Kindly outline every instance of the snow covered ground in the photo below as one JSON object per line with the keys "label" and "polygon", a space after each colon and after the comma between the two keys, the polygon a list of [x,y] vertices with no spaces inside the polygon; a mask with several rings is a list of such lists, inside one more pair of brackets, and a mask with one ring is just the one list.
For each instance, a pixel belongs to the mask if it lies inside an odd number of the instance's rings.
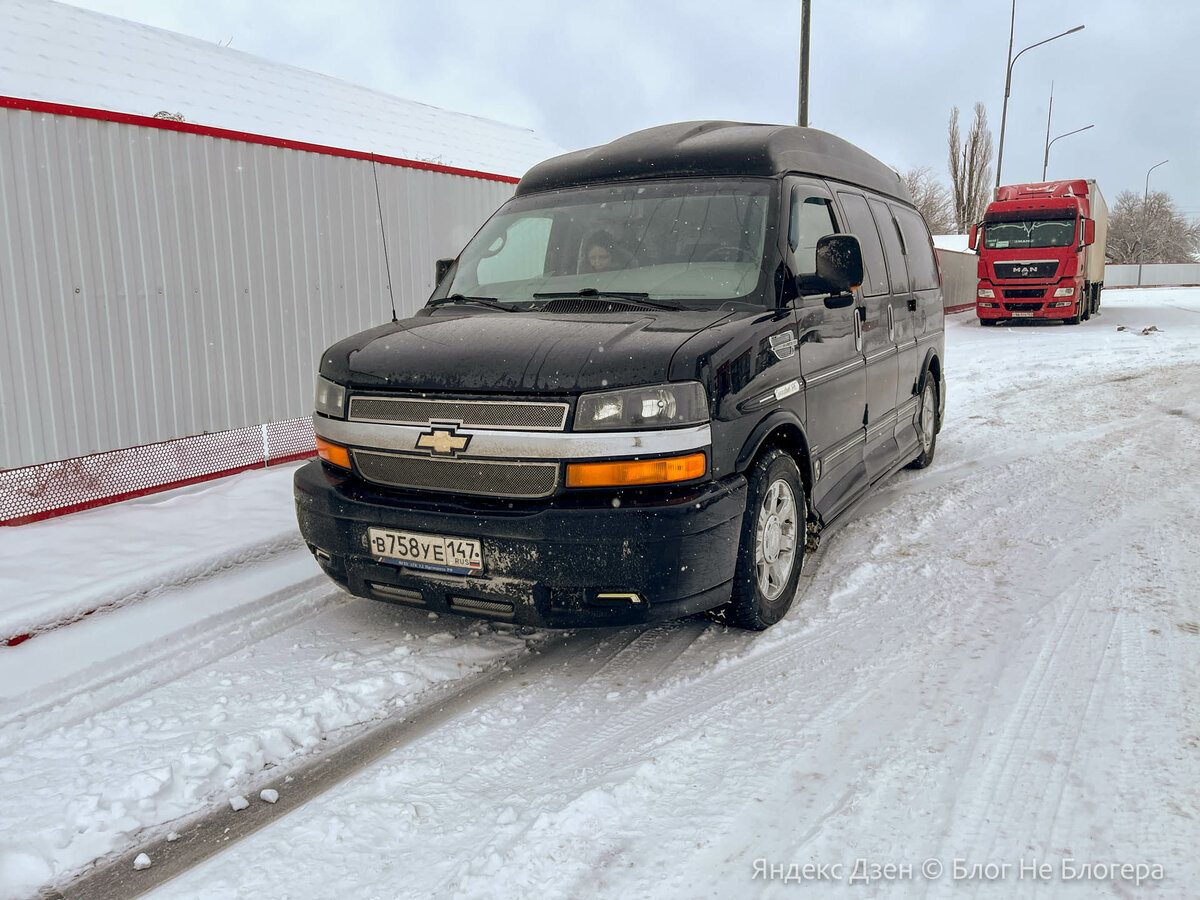
{"label": "snow covered ground", "polygon": [[156,897],[623,897],[774,896],[805,888],[833,896],[1193,896],[1200,881],[1200,478],[1200,289],[1106,291],[1102,316],[1078,327],[980,328],[969,314],[947,325],[948,412],[933,467],[896,476],[831,538],[793,613],[765,634],[746,634],[698,619],[585,634],[576,656],[534,665],[558,637],[350,599],[325,581],[298,541],[290,501],[290,469],[271,470],[0,532],[0,636],[35,635],[0,651],[0,897],[27,897],[54,883],[70,896],[70,878],[90,862],[187,829],[196,817],[245,795],[255,810],[260,787],[421,704],[439,685],[531,666],[434,728],[152,893]]}

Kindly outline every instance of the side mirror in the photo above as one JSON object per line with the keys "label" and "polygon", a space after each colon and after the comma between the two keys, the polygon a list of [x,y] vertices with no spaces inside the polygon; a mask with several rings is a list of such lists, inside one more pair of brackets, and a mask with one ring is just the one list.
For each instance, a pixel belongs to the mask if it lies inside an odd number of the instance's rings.
{"label": "side mirror", "polygon": [[973,251],[977,251],[977,246],[979,234],[979,226],[976,224],[970,225],[968,241],[968,248]]}
{"label": "side mirror", "polygon": [[1092,219],[1083,219],[1083,233],[1082,246],[1089,246],[1095,242],[1095,221]]}
{"label": "side mirror", "polygon": [[437,259],[435,266],[435,286],[441,283],[443,279],[455,262],[455,259]]}
{"label": "side mirror", "polygon": [[816,274],[819,279],[827,284],[832,292],[845,293],[861,286],[864,276],[864,268],[860,243],[855,235],[845,234],[835,234],[821,237],[816,245]]}

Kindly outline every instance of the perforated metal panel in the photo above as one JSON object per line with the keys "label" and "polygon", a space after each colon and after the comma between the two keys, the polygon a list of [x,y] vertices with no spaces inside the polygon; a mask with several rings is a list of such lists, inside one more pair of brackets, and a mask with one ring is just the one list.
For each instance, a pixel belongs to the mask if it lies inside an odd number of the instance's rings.
{"label": "perforated metal panel", "polygon": [[205,480],[247,469],[303,458],[316,454],[311,418],[301,419],[202,435],[4,471],[0,471],[0,524],[16,524],[97,506]]}

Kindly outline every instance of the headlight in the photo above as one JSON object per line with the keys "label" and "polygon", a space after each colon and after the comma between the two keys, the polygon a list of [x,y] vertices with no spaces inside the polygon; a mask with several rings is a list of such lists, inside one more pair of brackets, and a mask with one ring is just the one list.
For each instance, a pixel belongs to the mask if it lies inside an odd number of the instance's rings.
{"label": "headlight", "polygon": [[977,296],[981,298],[994,298],[994,293],[992,289],[981,288],[977,292]]}
{"label": "headlight", "polygon": [[575,431],[619,430],[637,428],[663,428],[699,424],[709,421],[706,395],[703,386],[697,382],[682,382],[619,390],[584,394],[580,396],[575,419]]}
{"label": "headlight", "polygon": [[1053,295],[1055,297],[1070,297],[1074,295],[1075,291],[1074,287],[1061,287],[1056,289]]}
{"label": "headlight", "polygon": [[340,419],[345,417],[345,411],[346,391],[344,387],[322,377],[318,376],[316,382],[316,387],[314,407],[316,412],[331,417]]}

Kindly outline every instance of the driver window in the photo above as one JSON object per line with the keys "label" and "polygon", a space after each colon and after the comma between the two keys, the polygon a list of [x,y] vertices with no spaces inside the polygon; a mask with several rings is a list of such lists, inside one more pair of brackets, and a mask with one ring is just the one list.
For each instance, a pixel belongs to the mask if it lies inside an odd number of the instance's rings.
{"label": "driver window", "polygon": [[830,202],[827,198],[812,196],[805,197],[801,190],[793,190],[789,230],[789,246],[794,256],[797,276],[816,275],[816,244],[822,236],[838,233],[833,217]]}
{"label": "driver window", "polygon": [[549,217],[530,217],[517,220],[489,246],[484,257],[477,265],[477,280],[480,285],[502,282],[540,278],[545,272],[547,251],[553,219]]}

